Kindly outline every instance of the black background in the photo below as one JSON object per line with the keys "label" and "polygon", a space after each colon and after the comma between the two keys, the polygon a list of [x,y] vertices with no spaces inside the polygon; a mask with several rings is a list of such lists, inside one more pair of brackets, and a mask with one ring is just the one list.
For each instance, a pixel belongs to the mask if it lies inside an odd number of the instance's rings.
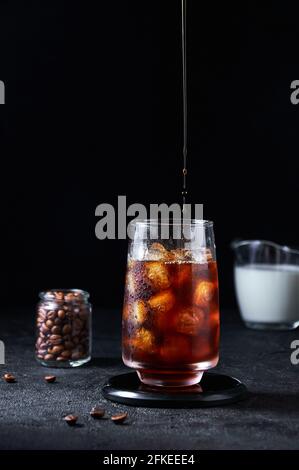
{"label": "black background", "polygon": [[[49,287],[73,286],[89,290],[96,306],[121,306],[127,246],[125,241],[98,241],[94,235],[96,205],[105,202],[116,205],[118,195],[126,195],[128,203],[180,203],[182,156],[181,56],[180,43],[180,0],[112,0],[101,2],[5,0],[0,2],[0,79],[6,83],[6,105],[0,108],[1,202],[1,304],[34,305],[39,290]],[[299,78],[298,58],[299,54],[298,9],[292,1],[205,2],[189,0],[188,15],[189,130],[189,202],[204,203],[204,217],[214,220],[219,266],[222,307],[233,306],[232,255],[228,244],[236,237],[269,239],[286,244],[299,245],[298,210],[298,128],[299,108],[290,103],[290,82]]]}

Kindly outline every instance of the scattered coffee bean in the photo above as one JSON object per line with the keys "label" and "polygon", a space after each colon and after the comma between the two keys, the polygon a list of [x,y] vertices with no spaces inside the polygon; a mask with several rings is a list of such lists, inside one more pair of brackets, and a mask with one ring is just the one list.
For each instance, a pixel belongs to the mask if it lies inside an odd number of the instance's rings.
{"label": "scattered coffee bean", "polygon": [[12,383],[16,382],[15,376],[9,373],[6,373],[3,377],[6,382],[8,383]]}
{"label": "scattered coffee bean", "polygon": [[105,410],[101,408],[95,407],[94,406],[90,412],[90,414],[93,418],[98,419],[102,418],[105,414]]}
{"label": "scattered coffee bean", "polygon": [[128,413],[126,412],[122,413],[121,413],[117,415],[112,416],[111,419],[115,424],[119,424],[123,423],[126,419],[128,415]]}
{"label": "scattered coffee bean", "polygon": [[44,378],[47,383],[54,383],[56,380],[56,376],[52,375],[48,375],[50,376],[45,376]]}
{"label": "scattered coffee bean", "polygon": [[76,425],[78,418],[78,416],[74,415],[68,415],[63,418],[65,421],[69,426],[73,426]]}

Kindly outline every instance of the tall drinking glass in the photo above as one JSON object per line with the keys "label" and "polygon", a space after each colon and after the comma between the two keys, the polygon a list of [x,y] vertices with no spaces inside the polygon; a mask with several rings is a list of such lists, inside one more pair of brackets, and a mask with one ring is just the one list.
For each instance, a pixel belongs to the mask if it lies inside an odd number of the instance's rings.
{"label": "tall drinking glass", "polygon": [[149,386],[187,386],[196,384],[200,381],[204,371],[217,365],[219,354],[219,317],[218,280],[213,227],[213,222],[198,220],[163,222],[155,220],[137,221],[131,225],[131,239],[129,244],[122,326],[122,342],[123,360],[126,365],[136,370],[141,381]]}

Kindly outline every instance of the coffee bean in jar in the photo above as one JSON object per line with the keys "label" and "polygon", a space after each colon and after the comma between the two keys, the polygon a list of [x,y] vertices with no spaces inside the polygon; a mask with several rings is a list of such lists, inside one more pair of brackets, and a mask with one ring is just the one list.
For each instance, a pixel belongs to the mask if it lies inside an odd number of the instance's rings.
{"label": "coffee bean in jar", "polygon": [[37,317],[36,324],[37,328],[36,351],[36,358],[41,365],[52,367],[74,367],[79,366],[87,362],[91,359],[91,323],[92,309],[89,300],[89,293],[85,291],[77,289],[54,289],[39,293],[40,300],[37,307]]}

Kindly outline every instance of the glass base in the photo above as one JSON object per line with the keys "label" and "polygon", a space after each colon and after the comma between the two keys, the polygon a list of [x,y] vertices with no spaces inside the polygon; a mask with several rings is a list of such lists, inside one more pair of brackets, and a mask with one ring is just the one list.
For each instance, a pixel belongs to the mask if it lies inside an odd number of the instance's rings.
{"label": "glass base", "polygon": [[249,328],[251,329],[262,330],[275,330],[279,331],[290,330],[296,329],[299,325],[299,321],[293,322],[275,323],[271,323],[265,322],[267,323],[259,322],[253,322],[245,321],[245,325]]}
{"label": "glass base", "polygon": [[164,370],[160,372],[158,371],[144,371],[139,370],[137,373],[139,378],[141,382],[149,386],[154,387],[182,387],[191,386],[199,383],[203,375],[204,371],[170,371]]}
{"label": "glass base", "polygon": [[181,369],[175,369],[170,365],[166,368],[153,368],[157,366],[151,364],[134,361],[127,359],[123,354],[123,361],[126,366],[131,368],[136,371],[141,382],[152,387],[183,387],[195,385],[199,383],[205,371],[214,367],[218,364],[219,356],[214,357],[209,360],[188,364],[184,364]]}
{"label": "glass base", "polygon": [[37,362],[43,366],[51,368],[71,368],[78,367],[90,361],[91,359],[91,356],[90,356],[76,360],[58,361],[46,361],[36,358]]}

